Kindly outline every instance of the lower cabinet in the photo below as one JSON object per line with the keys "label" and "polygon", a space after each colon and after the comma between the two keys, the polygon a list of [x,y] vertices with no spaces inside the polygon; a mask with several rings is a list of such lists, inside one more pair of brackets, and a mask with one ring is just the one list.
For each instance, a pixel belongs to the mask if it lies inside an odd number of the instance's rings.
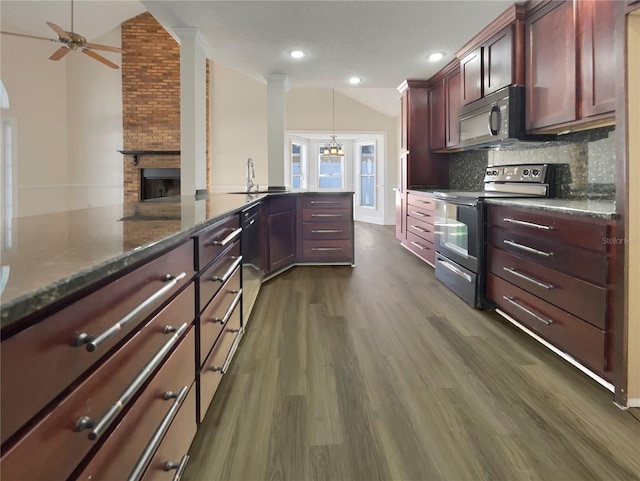
{"label": "lower cabinet", "polygon": [[435,266],[435,232],[434,228],[435,216],[435,201],[431,195],[420,191],[411,191],[407,193],[407,202],[405,212],[405,234],[402,243],[405,247],[432,266]]}
{"label": "lower cabinet", "polygon": [[295,262],[296,260],[296,196],[288,195],[270,198],[267,203],[266,221],[267,241],[265,252],[266,258],[263,264],[266,269],[265,274],[269,275]]}

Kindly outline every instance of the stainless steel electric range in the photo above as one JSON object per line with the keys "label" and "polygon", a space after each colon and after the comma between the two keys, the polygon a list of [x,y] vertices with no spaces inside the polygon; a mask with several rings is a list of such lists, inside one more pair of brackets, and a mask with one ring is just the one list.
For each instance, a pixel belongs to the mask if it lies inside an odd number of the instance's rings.
{"label": "stainless steel electric range", "polygon": [[484,178],[484,190],[476,192],[441,191],[433,192],[436,201],[435,236],[436,251],[435,272],[436,277],[450,288],[470,305],[476,308],[485,309],[494,307],[485,295],[487,235],[486,214],[486,200],[498,198],[554,197],[554,164],[529,164],[527,165],[508,165],[487,167]]}

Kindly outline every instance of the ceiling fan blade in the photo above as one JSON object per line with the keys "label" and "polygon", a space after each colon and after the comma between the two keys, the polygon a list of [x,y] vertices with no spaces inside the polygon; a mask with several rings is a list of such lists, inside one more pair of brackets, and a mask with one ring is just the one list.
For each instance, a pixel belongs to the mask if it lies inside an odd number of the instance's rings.
{"label": "ceiling fan blade", "polygon": [[69,48],[65,47],[61,47],[52,54],[49,58],[51,60],[59,60],[67,54],[70,50]]}
{"label": "ceiling fan blade", "polygon": [[119,53],[124,53],[124,50],[120,48],[104,45],[92,43],[86,43],[86,47],[91,49],[107,51]]}
{"label": "ceiling fan blade", "polygon": [[112,68],[117,69],[119,68],[119,66],[100,55],[96,53],[91,50],[85,48],[81,51],[85,54]]}
{"label": "ceiling fan blade", "polygon": [[45,40],[52,41],[52,42],[56,42],[59,40],[46,37],[37,36],[24,34],[9,32],[4,31],[0,31],[1,34],[11,35],[16,36],[30,38]]}
{"label": "ceiling fan blade", "polygon": [[72,39],[68,34],[67,32],[57,25],[50,22],[46,22],[47,25],[55,31],[60,38],[68,41],[72,41]]}

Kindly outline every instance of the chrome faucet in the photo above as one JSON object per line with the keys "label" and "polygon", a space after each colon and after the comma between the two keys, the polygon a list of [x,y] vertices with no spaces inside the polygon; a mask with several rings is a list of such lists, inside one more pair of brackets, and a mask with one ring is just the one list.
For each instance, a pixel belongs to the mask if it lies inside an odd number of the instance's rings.
{"label": "chrome faucet", "polygon": [[250,157],[247,161],[247,169],[246,167],[247,181],[246,192],[249,193],[253,189],[257,191],[260,187],[256,184],[254,184],[255,177],[254,160]]}

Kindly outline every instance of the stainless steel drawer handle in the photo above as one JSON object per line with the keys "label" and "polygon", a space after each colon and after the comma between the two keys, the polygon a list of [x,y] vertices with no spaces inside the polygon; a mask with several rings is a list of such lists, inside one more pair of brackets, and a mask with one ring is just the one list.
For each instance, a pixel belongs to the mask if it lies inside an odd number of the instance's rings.
{"label": "stainless steel drawer handle", "polygon": [[314,247],[313,246],[312,251],[339,251],[344,250],[340,247]]}
{"label": "stainless steel drawer handle", "polygon": [[410,225],[410,229],[411,228],[417,231],[422,233],[426,233],[429,232],[429,231],[418,226],[414,225]]}
{"label": "stainless steel drawer handle", "polygon": [[321,213],[313,213],[312,212],[311,217],[341,217],[344,215],[342,214]]}
{"label": "stainless steel drawer handle", "polygon": [[339,201],[310,201],[310,204],[341,204],[341,202]]}
{"label": "stainless steel drawer handle", "polygon": [[240,227],[235,229],[228,235],[222,240],[220,241],[217,240],[212,242],[212,245],[217,246],[225,246],[231,242],[242,232],[242,228]]}
{"label": "stainless steel drawer handle", "polygon": [[424,246],[417,242],[413,241],[411,241],[411,244],[418,248],[422,250],[429,250],[428,248]]}
{"label": "stainless steel drawer handle", "polygon": [[431,202],[418,199],[415,199],[415,202],[422,204],[426,204],[427,205],[433,203]]}
{"label": "stainless steel drawer handle", "polygon": [[[165,400],[174,399],[170,408],[158,426],[127,479],[130,481],[136,481],[140,480],[163,438],[177,414],[178,411],[186,397],[189,389],[188,386],[185,386],[176,394],[169,391],[165,394]],[[184,465],[186,466],[186,461],[183,457]]]}
{"label": "stainless steel drawer handle", "polygon": [[313,229],[312,231],[311,229],[311,233],[319,233],[323,234],[328,233],[340,233],[344,232],[340,229]]}
{"label": "stainless steel drawer handle", "polygon": [[508,267],[503,267],[503,270],[517,277],[527,281],[533,284],[548,290],[555,288],[552,284],[543,283],[529,276],[515,270],[515,269]]}
{"label": "stainless steel drawer handle", "polygon": [[242,288],[237,293],[229,307],[222,318],[212,318],[212,322],[216,323],[218,322],[224,325],[228,320],[231,316],[233,312],[240,300],[242,296]]}
{"label": "stainless steel drawer handle", "polygon": [[505,300],[511,304],[529,315],[535,319],[543,323],[548,326],[553,324],[553,321],[549,319],[545,319],[540,316],[529,309],[516,302],[514,298],[506,296],[502,296],[504,300]]}
{"label": "stainless steel drawer handle", "polygon": [[223,364],[221,367],[214,367],[210,370],[215,371],[219,371],[223,374],[225,374],[229,366],[235,352],[237,348],[243,333],[244,333],[244,329],[242,327],[238,329],[229,329],[229,332],[235,332],[237,333],[228,354],[227,355]]}
{"label": "stainless steel drawer handle", "polygon": [[172,481],[178,481],[181,479],[189,459],[190,458],[188,454],[185,454],[182,458],[179,463],[166,462],[163,468],[166,471],[176,470],[176,474],[172,479]]}
{"label": "stainless steel drawer handle", "polygon": [[449,262],[440,259],[439,258],[438,263],[460,277],[464,278],[467,282],[471,283],[473,280],[471,276]]}
{"label": "stainless steel drawer handle", "polygon": [[142,385],[146,382],[187,329],[188,323],[185,322],[177,329],[171,326],[166,326],[164,332],[167,333],[173,333],[171,337],[157,352],[125,390],[118,399],[107,411],[100,419],[93,419],[87,416],[80,417],[76,423],[76,431],[80,432],[86,429],[91,429],[88,435],[89,440],[96,440],[124,407],[127,403],[137,392]]}
{"label": "stainless steel drawer handle", "polygon": [[100,334],[94,336],[87,333],[82,333],[77,335],[71,343],[75,347],[85,345],[88,352],[93,352],[104,342],[120,331],[130,322],[160,299],[183,279],[186,277],[186,272],[182,272],[180,275],[174,276],[167,274],[162,280],[167,283],[117,322],[109,328]]}
{"label": "stainless steel drawer handle", "polygon": [[415,211],[412,211],[411,214],[418,215],[416,216],[423,217],[431,217],[430,215]]}
{"label": "stainless steel drawer handle", "polygon": [[553,230],[553,227],[545,225],[530,222],[509,218],[503,218],[503,221],[523,226],[528,227],[545,230]]}
{"label": "stainless steel drawer handle", "polygon": [[232,256],[232,259],[236,259],[234,261],[222,277],[218,276],[214,276],[210,279],[213,281],[220,282],[223,284],[226,283],[233,273],[235,271],[242,261],[242,256],[237,256],[239,257]]}
{"label": "stainless steel drawer handle", "polygon": [[539,250],[522,244],[516,242],[511,240],[505,239],[507,240],[503,240],[504,243],[511,246],[524,251],[546,257],[550,257],[553,256],[553,253]]}

